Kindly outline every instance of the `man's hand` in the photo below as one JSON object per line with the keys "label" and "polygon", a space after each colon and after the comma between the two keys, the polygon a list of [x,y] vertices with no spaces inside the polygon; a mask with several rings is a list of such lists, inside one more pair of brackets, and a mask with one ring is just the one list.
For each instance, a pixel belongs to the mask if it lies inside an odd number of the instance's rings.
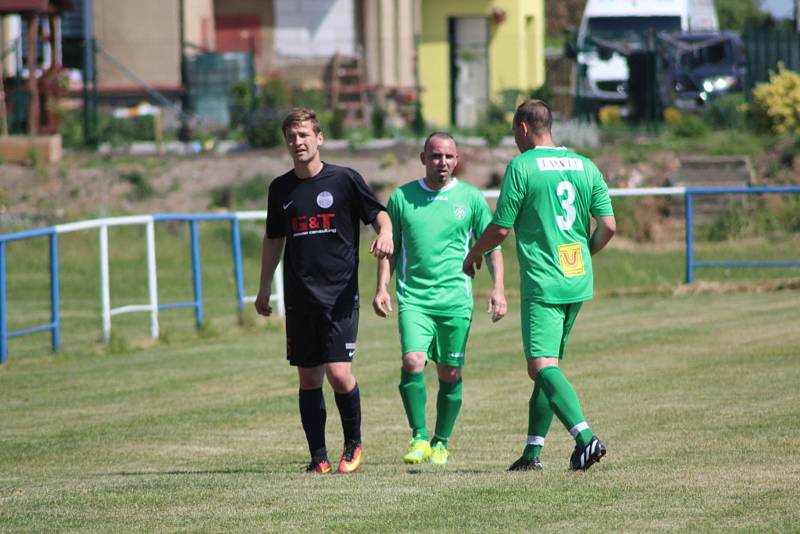
{"label": "man's hand", "polygon": [[254,304],[256,310],[258,314],[265,316],[270,316],[273,310],[270,304],[271,294],[271,289],[264,290],[260,289],[257,296]]}
{"label": "man's hand", "polygon": [[382,290],[378,290],[373,301],[373,308],[376,314],[380,317],[387,318],[392,311],[391,300],[389,293],[384,289]]}
{"label": "man's hand", "polygon": [[503,291],[493,290],[488,299],[488,304],[487,313],[491,313],[492,322],[497,322],[505,316],[507,312],[507,302]]}
{"label": "man's hand", "polygon": [[381,232],[372,243],[370,247],[370,251],[376,258],[381,259],[390,257],[393,253],[393,238],[391,232]]}
{"label": "man's hand", "polygon": [[463,263],[462,269],[465,274],[472,278],[474,278],[476,274],[476,271],[481,269],[483,258],[481,254],[474,254],[472,249],[468,254]]}

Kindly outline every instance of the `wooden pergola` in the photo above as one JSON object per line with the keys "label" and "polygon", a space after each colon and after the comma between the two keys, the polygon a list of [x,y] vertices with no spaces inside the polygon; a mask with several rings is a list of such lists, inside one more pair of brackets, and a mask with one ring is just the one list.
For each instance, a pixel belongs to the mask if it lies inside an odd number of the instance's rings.
{"label": "wooden pergola", "polygon": [[[38,44],[41,18],[48,17],[50,30],[48,38],[53,52],[53,63],[51,69],[59,70],[62,66],[56,63],[61,56],[60,50],[61,44],[54,30],[57,26],[57,21],[61,16],[63,12],[73,9],[72,0],[0,0],[0,16],[16,14],[20,15],[28,21],[28,31],[25,37],[27,45],[28,55],[27,59],[29,100],[28,107],[27,122],[29,135],[37,135],[40,131],[40,122],[41,114],[39,85],[36,73],[38,69]],[[5,96],[0,84],[0,97],[2,97],[2,107],[3,135],[8,135],[5,100]]]}

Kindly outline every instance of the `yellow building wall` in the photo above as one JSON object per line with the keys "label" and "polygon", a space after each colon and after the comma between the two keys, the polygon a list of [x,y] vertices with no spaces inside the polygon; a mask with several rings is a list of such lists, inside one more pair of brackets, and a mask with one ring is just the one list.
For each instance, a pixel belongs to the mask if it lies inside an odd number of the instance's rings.
{"label": "yellow building wall", "polygon": [[[448,22],[451,17],[483,16],[489,19],[488,65],[490,98],[498,100],[503,89],[534,89],[545,83],[544,46],[544,0],[422,0],[422,28],[418,52],[418,75],[421,88],[422,113],[427,121],[441,127],[449,126],[451,114],[451,74]],[[496,23],[492,16],[494,9],[504,10],[506,16],[504,21]]]}

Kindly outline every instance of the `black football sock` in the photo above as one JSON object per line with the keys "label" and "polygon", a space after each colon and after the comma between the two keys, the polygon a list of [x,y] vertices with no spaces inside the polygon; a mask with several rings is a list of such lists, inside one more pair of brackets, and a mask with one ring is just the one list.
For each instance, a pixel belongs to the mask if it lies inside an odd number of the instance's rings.
{"label": "black football sock", "polygon": [[312,458],[316,460],[327,459],[327,454],[325,440],[325,433],[326,415],[325,402],[322,388],[315,389],[299,389],[299,406],[302,425],[305,432]]}
{"label": "black football sock", "polygon": [[361,443],[361,417],[360,394],[358,384],[350,392],[342,394],[335,392],[335,399],[341,418],[345,443],[350,441]]}

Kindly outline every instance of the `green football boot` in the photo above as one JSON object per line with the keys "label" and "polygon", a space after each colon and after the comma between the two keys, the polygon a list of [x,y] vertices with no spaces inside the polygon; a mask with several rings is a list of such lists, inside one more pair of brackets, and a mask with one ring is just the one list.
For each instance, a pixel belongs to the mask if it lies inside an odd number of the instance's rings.
{"label": "green football boot", "polygon": [[423,462],[429,459],[431,455],[431,448],[429,443],[427,440],[423,440],[412,438],[409,443],[409,446],[407,451],[403,458],[404,462],[410,464],[415,464]]}
{"label": "green football boot", "polygon": [[445,465],[447,462],[449,453],[443,442],[438,442],[432,447],[429,460],[430,464],[439,465]]}

